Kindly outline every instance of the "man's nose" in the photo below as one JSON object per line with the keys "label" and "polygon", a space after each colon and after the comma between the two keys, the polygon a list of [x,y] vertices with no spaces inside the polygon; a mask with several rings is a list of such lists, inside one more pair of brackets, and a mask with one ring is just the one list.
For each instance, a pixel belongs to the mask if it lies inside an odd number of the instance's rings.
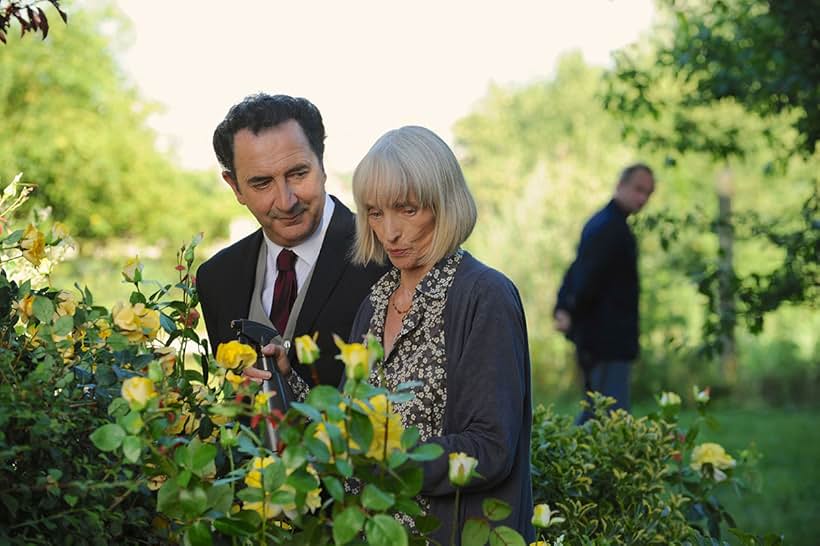
{"label": "man's nose", "polygon": [[275,193],[276,191],[275,200],[276,208],[282,211],[289,211],[295,206],[298,200],[295,194],[289,184],[284,182],[275,185]]}

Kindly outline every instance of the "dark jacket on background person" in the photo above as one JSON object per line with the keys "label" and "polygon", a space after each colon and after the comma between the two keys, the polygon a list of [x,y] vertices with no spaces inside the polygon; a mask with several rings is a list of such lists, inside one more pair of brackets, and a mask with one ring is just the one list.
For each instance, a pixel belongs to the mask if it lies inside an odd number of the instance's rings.
{"label": "dark jacket on background person", "polygon": [[566,310],[571,315],[571,329],[567,336],[576,344],[579,355],[579,363],[585,368],[595,362],[618,360],[635,360],[639,351],[639,313],[638,308],[639,284],[636,241],[627,223],[627,214],[619,208],[615,201],[611,200],[606,206],[591,217],[583,228],[576,258],[566,273],[558,295],[556,309]]}
{"label": "dark jacket on background person", "polygon": [[[338,351],[333,341],[332,333],[347,339],[357,310],[373,284],[385,271],[384,267],[373,265],[362,267],[349,263],[349,253],[355,237],[355,218],[352,212],[333,196],[335,206],[294,331],[294,337],[319,332],[318,345],[322,355],[315,364],[321,383],[335,386],[340,383],[344,368],[340,361],[334,358]],[[201,265],[197,273],[197,288],[209,338],[214,353],[220,344],[237,338],[230,326],[232,320],[248,317],[255,280],[258,252],[264,243],[262,229],[222,250]],[[308,384],[313,385],[311,374],[305,365],[297,364],[293,367]],[[289,356],[292,362],[296,362],[294,348]]]}
{"label": "dark jacket on background person", "polygon": [[[444,332],[446,364],[446,402],[443,421],[443,434],[428,441],[441,445],[445,453],[437,459],[424,464],[424,479],[421,494],[430,500],[430,512],[440,520],[441,526],[431,537],[443,544],[450,544],[456,490],[448,478],[449,453],[462,452],[478,460],[477,472],[484,478],[475,478],[461,490],[456,543],[461,543],[461,532],[468,517],[482,517],[482,501],[486,498],[498,498],[510,504],[512,512],[508,518],[495,524],[509,526],[521,532],[528,545],[535,537],[531,522],[533,506],[530,466],[530,439],[532,422],[530,361],[525,316],[518,291],[509,279],[464,252],[444,304]],[[374,310],[371,298],[363,302],[352,329],[351,340],[359,340],[368,330]]]}

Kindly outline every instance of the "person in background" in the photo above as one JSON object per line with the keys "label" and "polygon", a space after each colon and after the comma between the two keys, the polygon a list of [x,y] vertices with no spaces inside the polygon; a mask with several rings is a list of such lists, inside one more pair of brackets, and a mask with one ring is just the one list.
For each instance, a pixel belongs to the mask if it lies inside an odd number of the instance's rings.
{"label": "person in background", "polygon": [[[595,391],[614,398],[616,402],[612,409],[622,408],[629,411],[629,388],[631,364],[639,354],[639,288],[638,251],[635,238],[627,222],[627,217],[640,211],[648,201],[655,188],[654,174],[647,165],[638,163],[627,167],[620,173],[612,200],[589,219],[582,230],[576,258],[567,271],[559,291],[554,312],[555,328],[566,335],[576,346],[577,361],[582,372],[585,392]],[[575,422],[583,425],[592,415],[590,410],[583,410]]]}

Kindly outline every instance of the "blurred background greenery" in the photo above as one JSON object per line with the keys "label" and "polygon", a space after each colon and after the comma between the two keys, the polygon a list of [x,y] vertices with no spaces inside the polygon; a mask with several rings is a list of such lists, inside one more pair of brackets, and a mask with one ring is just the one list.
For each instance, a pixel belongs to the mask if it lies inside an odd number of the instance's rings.
{"label": "blurred background greenery", "polygon": [[[820,439],[816,424],[820,411],[820,315],[818,311],[818,192],[820,115],[820,2],[741,0],[718,2],[658,0],[659,18],[647,40],[619,51],[608,69],[588,65],[579,53],[564,56],[552,77],[520,85],[491,87],[482,101],[455,125],[455,147],[480,207],[479,223],[467,246],[471,251],[512,278],[522,293],[528,320],[536,399],[573,410],[580,393],[571,345],[552,329],[552,310],[562,274],[572,259],[583,222],[609,199],[619,168],[641,159],[655,168],[658,185],[649,207],[634,221],[640,242],[642,355],[634,370],[634,395],[639,409],[662,389],[688,394],[692,384],[709,385],[728,419],[727,446],[739,449],[755,438],[763,455],[764,492],[737,503],[748,527],[787,533],[788,543],[810,544],[819,528],[808,520],[820,509],[817,491],[800,485],[817,482],[793,471],[800,459],[811,468]],[[48,39],[12,39],[0,49],[0,180],[10,181],[18,171],[37,188],[25,214],[47,214],[64,223],[78,242],[77,252],[53,271],[56,286],[89,285],[99,302],[109,305],[128,296],[119,273],[126,258],[140,254],[147,278],[174,280],[175,251],[195,233],[206,233],[205,257],[228,240],[231,222],[246,216],[216,172],[191,172],[180,167],[145,121],[158,106],[144,99],[118,66],[116,53],[129,44],[129,24],[112,3],[72,11],[68,26],[53,21]]]}

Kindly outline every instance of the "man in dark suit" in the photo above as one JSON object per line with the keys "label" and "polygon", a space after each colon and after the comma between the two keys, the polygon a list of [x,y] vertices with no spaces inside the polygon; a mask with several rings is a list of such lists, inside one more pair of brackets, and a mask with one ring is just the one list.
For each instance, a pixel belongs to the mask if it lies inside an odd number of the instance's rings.
{"label": "man in dark suit", "polygon": [[[304,334],[319,333],[320,359],[314,364],[320,383],[338,385],[344,371],[332,339],[334,333],[347,340],[356,311],[372,285],[385,270],[380,267],[361,267],[350,264],[349,253],[355,237],[355,216],[340,200],[326,194],[323,158],[325,132],[320,111],[306,99],[280,95],[256,94],[233,106],[214,132],[213,145],[218,159],[223,168],[222,176],[240,203],[246,206],[261,225],[259,230],[219,252],[201,265],[197,273],[197,287],[210,342],[215,353],[219,344],[237,338],[230,326],[233,319],[248,318],[276,328],[288,340]],[[295,369],[309,384],[313,384],[313,373],[303,365]],[[268,377],[267,372],[249,369],[245,374],[257,380]]]}
{"label": "man in dark suit", "polygon": [[[638,254],[635,238],[627,222],[627,217],[641,210],[653,192],[655,183],[652,170],[644,164],[635,164],[624,169],[619,178],[612,200],[589,219],[583,228],[576,258],[566,273],[559,291],[554,313],[556,329],[564,333],[576,345],[577,361],[583,373],[585,392],[596,391],[616,399],[615,408],[629,409],[629,381],[631,365],[639,353],[639,324],[638,305],[639,291]],[[584,410],[575,421],[580,425],[591,417],[591,412]]]}

